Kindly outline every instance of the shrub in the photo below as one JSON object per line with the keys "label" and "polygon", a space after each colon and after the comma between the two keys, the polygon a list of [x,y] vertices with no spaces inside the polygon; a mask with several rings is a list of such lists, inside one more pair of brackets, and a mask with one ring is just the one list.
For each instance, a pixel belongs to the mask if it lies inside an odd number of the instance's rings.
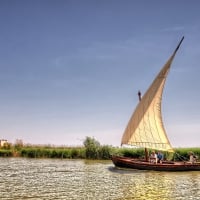
{"label": "shrub", "polygon": [[0,150],[0,157],[11,157],[12,155],[12,151],[11,150],[1,149]]}
{"label": "shrub", "polygon": [[99,153],[100,143],[96,140],[94,138],[86,137],[85,142],[84,140],[84,145],[86,149],[85,152],[86,158],[89,159],[99,159]]}

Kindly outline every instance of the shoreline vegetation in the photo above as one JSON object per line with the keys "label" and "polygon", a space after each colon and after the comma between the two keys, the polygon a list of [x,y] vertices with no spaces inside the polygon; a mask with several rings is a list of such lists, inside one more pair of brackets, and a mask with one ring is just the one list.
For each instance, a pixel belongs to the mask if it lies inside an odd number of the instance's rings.
{"label": "shoreline vegetation", "polygon": [[[0,147],[0,157],[13,157],[36,158],[50,158],[71,159],[88,159],[109,160],[111,157],[111,155],[118,155],[128,157],[140,158],[144,158],[145,153],[143,148],[127,148],[115,147],[107,145],[102,145],[95,139],[90,137],[86,137],[83,143],[83,146],[69,147],[65,146],[61,146],[41,145],[25,145],[21,142],[15,143],[14,145],[10,144],[5,145],[2,147]],[[186,162],[189,158],[189,152],[193,151],[192,152],[200,158],[200,147],[196,147],[192,148],[175,148],[175,153],[163,152],[164,158],[168,160],[181,161],[185,160]]]}

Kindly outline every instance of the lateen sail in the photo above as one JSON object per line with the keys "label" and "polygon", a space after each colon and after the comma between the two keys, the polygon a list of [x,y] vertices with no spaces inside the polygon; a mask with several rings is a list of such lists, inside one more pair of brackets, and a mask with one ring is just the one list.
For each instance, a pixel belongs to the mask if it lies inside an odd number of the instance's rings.
{"label": "lateen sail", "polygon": [[176,49],[172,55],[164,66],[158,74],[149,88],[142,98],[135,110],[126,128],[122,138],[121,144],[127,144],[142,147],[155,149],[165,151],[173,152],[173,149],[167,137],[162,120],[161,111],[161,103],[163,90],[165,83],[171,64],[180,45],[184,38],[184,36],[180,42]]}

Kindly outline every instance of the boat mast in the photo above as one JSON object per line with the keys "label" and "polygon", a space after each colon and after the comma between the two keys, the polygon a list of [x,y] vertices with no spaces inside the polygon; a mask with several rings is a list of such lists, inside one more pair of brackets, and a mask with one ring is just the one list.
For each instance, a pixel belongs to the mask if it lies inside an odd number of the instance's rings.
{"label": "boat mast", "polygon": [[[148,161],[148,151],[146,147],[145,148],[145,160]],[[138,91],[138,97],[140,102],[142,98],[141,96],[141,92],[139,91]]]}

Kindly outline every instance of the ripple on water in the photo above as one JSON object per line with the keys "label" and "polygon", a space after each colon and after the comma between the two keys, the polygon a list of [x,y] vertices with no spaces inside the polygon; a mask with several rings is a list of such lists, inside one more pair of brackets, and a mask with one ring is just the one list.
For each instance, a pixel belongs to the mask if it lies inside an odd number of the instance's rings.
{"label": "ripple on water", "polygon": [[105,162],[77,160],[39,159],[5,158],[0,158],[0,191],[1,199],[6,200],[22,199],[47,200],[53,199],[84,200],[135,200],[183,200],[187,199],[200,200],[200,172],[177,173],[153,172],[134,170],[120,170],[114,167],[110,161]]}

